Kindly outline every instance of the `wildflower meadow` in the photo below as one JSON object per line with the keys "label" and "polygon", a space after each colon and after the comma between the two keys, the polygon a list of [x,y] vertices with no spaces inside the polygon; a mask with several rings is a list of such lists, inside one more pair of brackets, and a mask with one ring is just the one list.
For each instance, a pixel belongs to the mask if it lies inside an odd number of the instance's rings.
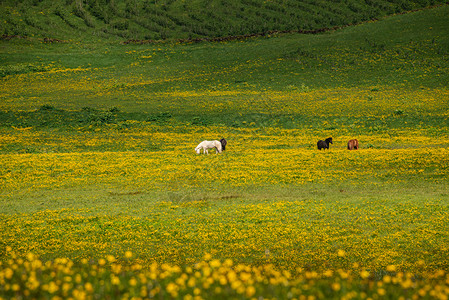
{"label": "wildflower meadow", "polygon": [[[110,40],[79,42],[70,40],[50,44],[36,37],[1,39],[0,49],[0,299],[386,299],[449,299],[449,59],[448,5],[443,5],[315,35],[288,33],[222,42],[167,41],[158,43],[120,44]],[[222,154],[196,155],[194,149],[202,140],[218,140],[224,137],[229,142]],[[334,139],[328,150],[317,150],[317,140]],[[347,150],[347,141],[357,138],[361,149]]]}

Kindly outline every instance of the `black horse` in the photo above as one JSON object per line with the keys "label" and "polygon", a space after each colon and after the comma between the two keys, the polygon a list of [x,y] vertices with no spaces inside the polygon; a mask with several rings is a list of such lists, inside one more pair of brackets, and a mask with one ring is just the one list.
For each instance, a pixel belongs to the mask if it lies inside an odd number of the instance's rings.
{"label": "black horse", "polygon": [[330,137],[325,140],[326,141],[321,140],[317,142],[317,144],[318,150],[325,149],[329,149],[329,144],[333,144],[332,137]]}
{"label": "black horse", "polygon": [[222,138],[220,141],[220,142],[222,145],[222,150],[224,151],[226,147],[227,143],[226,139]]}

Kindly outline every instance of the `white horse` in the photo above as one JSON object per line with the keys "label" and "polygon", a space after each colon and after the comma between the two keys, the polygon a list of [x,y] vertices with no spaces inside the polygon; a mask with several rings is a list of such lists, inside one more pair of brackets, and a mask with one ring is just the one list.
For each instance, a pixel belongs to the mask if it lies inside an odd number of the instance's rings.
{"label": "white horse", "polygon": [[221,142],[216,140],[212,141],[210,141],[204,140],[206,141],[202,141],[195,149],[196,153],[199,154],[201,153],[201,149],[202,149],[204,154],[208,154],[208,149],[212,149],[214,148],[216,149],[216,153],[222,153],[222,144]]}

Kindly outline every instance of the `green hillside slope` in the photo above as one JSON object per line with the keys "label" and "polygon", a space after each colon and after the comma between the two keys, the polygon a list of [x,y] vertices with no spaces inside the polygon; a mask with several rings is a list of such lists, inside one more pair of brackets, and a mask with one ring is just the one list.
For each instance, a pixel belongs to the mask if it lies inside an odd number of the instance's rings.
{"label": "green hillside slope", "polygon": [[274,0],[270,1],[254,0],[129,0],[23,0],[17,1],[5,0],[0,2],[0,13],[1,19],[0,36],[33,36],[43,38],[84,40],[107,39],[177,39],[209,37],[218,37],[259,33],[270,31],[299,30],[313,30],[357,23],[384,16],[447,2],[439,0],[416,0],[412,1],[396,0],[367,0],[363,1],[353,0],[306,0],[302,1],[292,0]]}
{"label": "green hillside slope", "polygon": [[[124,44],[107,42],[42,44],[37,40],[14,39],[0,42],[0,111],[32,111],[44,107],[39,112],[47,113],[46,107],[54,107],[70,111],[83,112],[76,116],[62,116],[64,123],[89,121],[90,108],[106,110],[116,107],[123,113],[123,118],[156,121],[174,120],[199,124],[225,124],[229,126],[270,126],[293,127],[322,126],[315,115],[321,111],[319,118],[334,127],[352,125],[356,128],[361,124],[374,128],[391,127],[416,127],[417,123],[447,130],[447,87],[449,83],[449,29],[447,25],[448,5],[346,28],[329,33],[316,35],[287,34],[269,38],[261,38],[223,43],[196,43]],[[26,127],[35,125],[32,114],[26,117],[9,112],[3,124],[19,124]],[[110,122],[109,117],[100,116],[101,121]],[[435,100],[438,105],[425,103]]]}

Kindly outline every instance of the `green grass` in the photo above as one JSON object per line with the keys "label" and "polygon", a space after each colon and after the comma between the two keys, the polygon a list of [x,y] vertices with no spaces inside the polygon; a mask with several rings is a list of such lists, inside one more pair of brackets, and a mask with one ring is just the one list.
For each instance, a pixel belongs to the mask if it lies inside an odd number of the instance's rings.
{"label": "green grass", "polygon": [[[431,107],[426,107],[427,114],[421,114],[423,106],[419,106],[419,94],[434,93],[433,97],[440,97],[438,89],[444,89],[448,83],[449,32],[445,25],[449,6],[389,18],[381,22],[369,23],[326,34],[314,36],[293,34],[228,43],[172,44],[156,45],[118,45],[114,43],[73,43],[52,45],[20,40],[2,41],[0,56],[3,85],[0,108],[4,111],[31,111],[48,104],[58,109],[77,111],[89,107],[106,111],[114,107],[126,113],[144,113],[126,116],[131,119],[157,119],[161,113],[178,120],[241,127],[243,122],[255,122],[256,126],[274,126],[274,116],[283,124],[294,128],[302,124],[312,125],[315,117],[293,110],[291,105],[286,105],[278,99],[282,92],[287,104],[308,97],[320,104],[338,97],[356,97],[366,101],[368,107],[376,107],[379,100],[385,101],[386,93],[393,93],[391,113],[386,120],[376,120],[378,116],[364,117],[355,121],[373,123],[377,128],[408,124],[425,123],[445,127],[447,120],[441,110],[433,111]],[[330,123],[346,123],[345,116],[332,114],[319,117]],[[410,102],[415,104],[411,111],[407,106]]]}
{"label": "green grass", "polygon": [[73,0],[63,1],[37,1],[23,0],[21,1],[2,1],[0,8],[2,23],[1,35],[15,35],[38,38],[51,38],[51,41],[84,40],[95,41],[101,39],[121,40],[130,39],[148,40],[202,38],[207,38],[264,33],[271,31],[300,30],[313,30],[357,23],[390,15],[446,2],[435,0],[407,1],[394,0],[356,1],[296,1],[252,1],[222,0],[166,1],[121,0],[113,1],[100,0],[84,1]]}
{"label": "green grass", "polygon": [[[105,24],[91,5],[71,15],[78,2],[69,2],[54,15],[55,6],[46,0],[33,4],[29,1],[17,5],[24,15],[42,10],[22,30],[16,14],[10,13],[4,30],[18,29],[18,33],[31,38],[0,40],[0,214],[3,224],[0,242],[0,260],[8,260],[7,245],[21,257],[31,250],[47,262],[59,257],[69,257],[79,263],[83,258],[96,259],[112,254],[120,260],[131,249],[138,264],[147,267],[153,262],[190,266],[201,260],[207,251],[217,258],[255,266],[270,263],[283,270],[354,270],[367,269],[381,278],[389,264],[423,277],[439,269],[448,270],[448,217],[449,57],[448,6],[444,5],[316,35],[280,34],[237,41],[206,43],[177,42],[179,26],[165,33],[172,41],[158,44],[120,44],[124,31],[145,39],[132,29],[140,15],[126,16],[126,2],[117,1],[117,14]],[[223,136],[229,140],[228,149],[222,155],[196,156],[193,149],[203,139],[215,139]],[[61,36],[50,36],[66,40],[62,43],[45,43],[41,38],[51,31],[40,23],[48,17],[61,27],[60,19],[66,20]],[[219,21],[210,28],[211,33],[194,33],[191,37],[246,33],[225,28],[221,33]],[[398,2],[378,1],[383,8],[374,17],[400,11]],[[327,152],[316,150],[316,141],[333,135],[335,142]],[[344,150],[347,139],[359,138],[362,149],[356,153]],[[171,0],[167,12],[181,11],[183,3]],[[344,13],[344,24],[369,19],[372,15],[349,19]],[[231,6],[254,6],[255,1],[230,2]],[[401,2],[404,10],[416,8],[412,2]],[[10,11],[11,2],[2,2],[2,12]],[[185,4],[199,8],[199,2],[193,1]],[[273,11],[268,4],[259,13]],[[360,13],[369,9],[360,4]],[[252,33],[265,29],[258,25]]]}
{"label": "green grass", "polygon": [[[375,256],[385,251],[390,252],[387,264],[399,265],[406,270],[417,271],[416,261],[422,260],[426,261],[426,270],[447,269],[444,247],[448,242],[443,219],[447,217],[448,193],[445,185],[422,183],[417,187],[414,182],[395,184],[386,183],[362,188],[345,182],[335,186],[311,184],[285,189],[278,187],[233,189],[229,188],[213,192],[201,189],[163,190],[158,191],[117,188],[98,185],[90,187],[60,190],[42,190],[14,197],[15,201],[2,206],[4,220],[13,230],[3,237],[5,245],[11,246],[15,249],[27,249],[40,255],[44,260],[60,256],[66,256],[75,259],[104,256],[110,254],[119,257],[129,249],[141,260],[185,264],[200,259],[204,253],[213,253],[216,258],[222,259],[231,258],[243,263],[259,265],[267,262],[262,254],[268,248],[271,252],[271,261],[277,268],[295,271],[299,266],[316,270],[350,268],[355,261],[365,267],[383,269],[387,260]],[[340,248],[348,253],[347,259],[335,261],[330,258]],[[64,245],[64,241],[83,242],[92,246],[76,248],[69,244]],[[44,245],[45,251],[38,249],[38,245]],[[18,229],[23,236],[12,233]],[[412,239],[415,245],[408,245]]]}

